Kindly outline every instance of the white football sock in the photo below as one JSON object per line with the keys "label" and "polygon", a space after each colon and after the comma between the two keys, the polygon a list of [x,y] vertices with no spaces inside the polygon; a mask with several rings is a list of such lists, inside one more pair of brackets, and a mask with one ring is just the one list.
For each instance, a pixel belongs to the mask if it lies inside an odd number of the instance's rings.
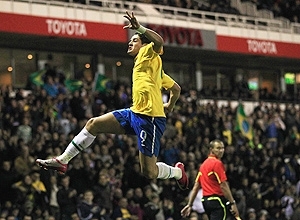
{"label": "white football sock", "polygon": [[158,167],[158,179],[167,179],[174,178],[178,180],[179,179],[183,176],[182,175],[181,169],[180,169],[177,167],[173,167],[166,164],[162,162],[157,162],[156,164]]}
{"label": "white football sock", "polygon": [[93,135],[88,132],[86,128],[83,128],[78,134],[78,135],[74,137],[65,150],[61,155],[57,157],[58,160],[64,164],[66,164],[79,153],[90,146],[93,141],[95,140],[96,136]]}

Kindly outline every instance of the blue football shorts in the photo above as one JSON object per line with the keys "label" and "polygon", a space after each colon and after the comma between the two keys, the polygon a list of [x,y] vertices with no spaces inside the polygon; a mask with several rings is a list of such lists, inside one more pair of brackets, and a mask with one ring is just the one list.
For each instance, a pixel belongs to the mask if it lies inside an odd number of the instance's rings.
{"label": "blue football shorts", "polygon": [[158,157],[160,149],[160,140],[165,130],[166,124],[166,117],[153,117],[135,113],[128,108],[126,109],[116,110],[112,112],[115,117],[121,125],[125,130],[126,134],[133,135],[137,135],[138,139],[138,148],[141,153],[147,156],[151,157],[154,155]]}

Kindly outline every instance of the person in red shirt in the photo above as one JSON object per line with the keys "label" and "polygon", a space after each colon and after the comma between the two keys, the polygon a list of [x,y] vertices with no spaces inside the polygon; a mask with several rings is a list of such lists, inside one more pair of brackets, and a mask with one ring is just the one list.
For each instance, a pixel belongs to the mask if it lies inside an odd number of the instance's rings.
{"label": "person in red shirt", "polygon": [[233,216],[237,219],[239,219],[239,213],[227,181],[227,178],[224,165],[221,159],[224,153],[224,143],[217,139],[211,141],[209,147],[210,152],[207,159],[203,163],[200,167],[187,205],[181,210],[181,215],[185,217],[189,216],[192,210],[192,206],[198,192],[201,187],[203,191],[203,196],[202,201],[205,212],[208,216],[210,220],[225,220],[227,217],[227,207],[228,207]]}

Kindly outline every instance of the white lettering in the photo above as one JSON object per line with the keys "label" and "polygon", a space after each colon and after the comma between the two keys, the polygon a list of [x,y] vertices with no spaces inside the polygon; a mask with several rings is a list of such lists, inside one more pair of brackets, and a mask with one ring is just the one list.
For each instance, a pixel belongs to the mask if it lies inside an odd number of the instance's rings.
{"label": "white lettering", "polygon": [[277,50],[276,45],[274,42],[263,41],[251,40],[247,40],[248,47],[248,51],[251,52],[257,53],[272,54],[277,54]]}
{"label": "white lettering", "polygon": [[87,31],[84,23],[82,22],[65,21],[49,19],[46,19],[47,29],[48,33],[51,34],[53,33],[57,35],[59,34],[63,34],[80,36],[87,36]]}

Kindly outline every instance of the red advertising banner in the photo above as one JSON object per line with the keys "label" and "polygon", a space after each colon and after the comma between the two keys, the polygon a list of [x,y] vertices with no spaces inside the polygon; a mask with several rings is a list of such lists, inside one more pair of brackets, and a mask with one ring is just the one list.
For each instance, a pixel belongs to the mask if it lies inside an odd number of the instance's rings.
{"label": "red advertising banner", "polygon": [[215,31],[204,30],[188,28],[184,27],[177,27],[161,25],[149,24],[148,23],[147,27],[157,32],[163,37],[165,45],[170,45],[178,47],[182,47],[199,48],[210,50],[216,50],[216,36]]}
{"label": "red advertising banner", "polygon": [[223,36],[217,35],[217,50],[220,51],[227,52],[242,53],[260,55],[280,57],[296,58],[300,58],[300,44],[288,43],[272,41],[247,38],[243,38]]}
{"label": "red advertising banner", "polygon": [[0,20],[6,22],[0,22],[0,32],[4,32],[26,34],[36,35],[51,36],[70,38],[75,38],[93,40],[116,42],[127,42],[127,31],[123,29],[122,25],[109,24],[105,23],[99,23],[65,19],[46,17],[30,16],[26,15],[5,13],[0,13]]}

